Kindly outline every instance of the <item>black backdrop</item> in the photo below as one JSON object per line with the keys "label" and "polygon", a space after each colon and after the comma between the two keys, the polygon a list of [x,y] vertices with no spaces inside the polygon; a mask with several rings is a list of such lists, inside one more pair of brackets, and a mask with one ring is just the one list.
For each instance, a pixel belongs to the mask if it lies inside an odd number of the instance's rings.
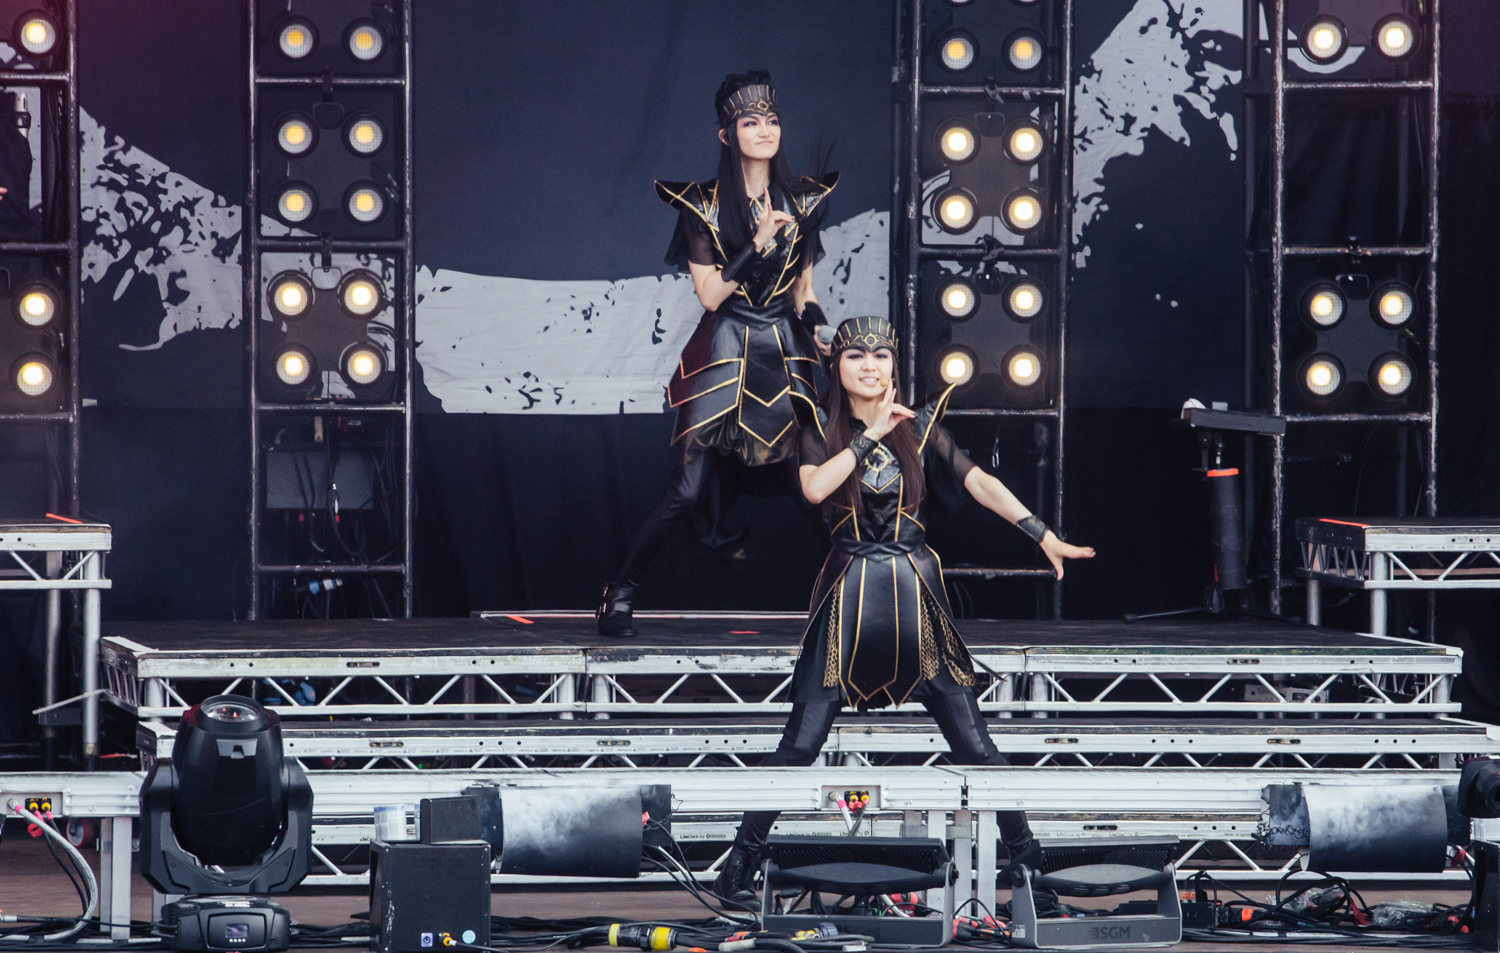
{"label": "black backdrop", "polygon": [[[836,143],[833,166],[844,172],[831,221],[889,206],[889,5],[871,0],[595,3],[418,3],[416,132],[418,265],[552,282],[659,274],[672,219],[649,191],[651,178],[708,178],[713,166],[711,93],[725,71],[765,65],[777,77],[793,165],[806,168],[815,147]],[[1101,556],[1071,570],[1066,613],[1086,618],[1193,603],[1206,580],[1190,449],[1166,425],[1184,398],[1239,400],[1241,362],[1240,169],[1216,121],[1180,103],[1180,138],[1148,130],[1140,150],[1110,160],[1108,208],[1082,234],[1091,251],[1073,286],[1067,527]],[[115,282],[90,285],[84,311],[85,394],[99,403],[85,413],[84,507],[116,528],[107,619],[243,618],[248,454],[243,411],[243,330],[236,325],[181,333],[156,350],[122,350],[152,340],[167,303],[151,281]],[[658,414],[587,416],[447,413],[427,394],[418,423],[418,613],[589,605],[659,492],[666,471],[669,418]],[[243,188],[242,46],[238,3],[82,0],[83,106],[102,129],[232,205]],[[1497,512],[1496,302],[1489,290],[1500,201],[1492,180],[1500,149],[1493,103],[1456,98],[1449,117],[1444,241],[1444,512]],[[742,500],[736,517],[756,528],[751,561],[731,570],[679,540],[658,560],[641,603],[648,606],[786,608],[801,607],[818,560],[808,531],[785,500]],[[1498,92],[1496,16],[1482,0],[1448,2],[1447,89],[1465,95]],[[0,738],[20,735],[36,694],[37,627],[30,602],[6,600]],[[997,520],[970,513],[934,527],[935,541],[951,562],[1027,559],[1027,552]],[[27,436],[3,435],[0,513],[35,514],[46,455]],[[1090,76],[1089,56],[1156,0],[1092,0],[1079,11],[1080,76]],[[1028,433],[1002,430],[997,471],[1027,499],[1034,490]],[[1028,616],[1034,607],[1029,585],[971,586],[977,612]],[[1458,640],[1485,641],[1484,601],[1449,612]],[[996,431],[971,424],[955,428],[976,459],[990,465]],[[1350,480],[1333,473],[1319,512],[1349,507]],[[1238,117],[1238,88],[1222,87],[1214,111]],[[1223,62],[1238,62],[1238,38],[1218,33]]]}

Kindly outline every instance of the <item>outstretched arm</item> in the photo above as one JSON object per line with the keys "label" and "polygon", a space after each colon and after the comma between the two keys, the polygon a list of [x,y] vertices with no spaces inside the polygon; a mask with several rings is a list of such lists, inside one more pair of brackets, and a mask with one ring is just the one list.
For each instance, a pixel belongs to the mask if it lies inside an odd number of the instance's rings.
{"label": "outstretched arm", "polygon": [[[1014,525],[1032,514],[1000,480],[976,466],[965,476],[964,487],[979,503]],[[1039,544],[1044,554],[1052,564],[1059,580],[1064,576],[1063,559],[1093,558],[1095,552],[1092,547],[1079,547],[1061,541],[1049,528]]]}

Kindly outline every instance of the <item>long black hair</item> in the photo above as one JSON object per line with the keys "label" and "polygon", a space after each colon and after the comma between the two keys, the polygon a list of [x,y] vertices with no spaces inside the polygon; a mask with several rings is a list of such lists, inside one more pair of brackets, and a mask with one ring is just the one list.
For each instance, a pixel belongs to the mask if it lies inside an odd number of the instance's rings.
{"label": "long black hair", "polygon": [[[736,122],[724,128],[718,167],[719,231],[726,253],[732,255],[752,238],[754,230],[749,198],[746,193]],[[770,162],[769,186],[774,204],[781,195],[799,196],[817,188],[817,183],[793,175],[785,158],[786,146],[784,138]],[[715,95],[716,116],[728,97],[743,87],[755,85],[770,85],[770,74],[763,69],[728,75]],[[799,225],[804,233],[818,228],[826,215],[828,203],[824,202],[807,218],[799,218]],[[826,167],[827,156],[819,156],[819,165]]]}
{"label": "long black hair", "polygon": [[[902,419],[882,441],[894,452],[900,466],[902,477],[902,509],[914,515],[926,494],[925,475],[922,465],[918,437],[910,420]],[[842,385],[840,364],[844,350],[834,355],[828,376],[829,384],[822,402],[829,421],[824,429],[826,451],[830,457],[849,447],[856,427],[863,431],[864,425],[855,418]],[[832,515],[831,507],[836,506],[863,514],[858,467],[841,486],[824,500],[825,515]],[[892,386],[899,386],[893,377]]]}

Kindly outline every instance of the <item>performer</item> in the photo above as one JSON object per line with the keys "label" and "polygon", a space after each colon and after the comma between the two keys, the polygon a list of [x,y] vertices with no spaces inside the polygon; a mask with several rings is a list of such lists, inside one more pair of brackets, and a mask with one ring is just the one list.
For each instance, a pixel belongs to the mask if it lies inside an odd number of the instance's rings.
{"label": "performer", "polygon": [[[808,427],[800,438],[800,479],[806,499],[822,506],[832,529],[833,548],[817,580],[791,688],[792,713],[768,766],[806,766],[816,759],[843,704],[863,710],[920,701],[937,722],[950,747],[952,762],[962,765],[1004,765],[977,704],[972,660],[954,624],[936,554],[924,542],[931,496],[952,507],[965,492],[1036,540],[1061,579],[1064,559],[1093,557],[1093,549],[1063,543],[997,479],[975,466],[940,423],[951,389],[915,413],[896,402],[895,357],[898,345],[888,320],[865,316],[845,321],[836,332],[821,434]],[[759,853],[779,812],[746,812],[716,886],[720,896],[731,901],[746,901]],[[1012,861],[1035,863],[1038,853],[1023,811],[1000,812],[1000,831]]]}
{"label": "performer", "polygon": [[624,565],[605,591],[597,615],[600,635],[633,638],[632,602],[649,564],[683,518],[695,513],[703,519],[702,535],[720,543],[716,517],[734,496],[733,467],[782,468],[783,491],[799,499],[794,468],[798,434],[803,426],[815,426],[815,370],[820,362],[813,332],[825,321],[812,287],[812,267],[824,256],[817,230],[826,211],[823,201],[839,180],[836,172],[817,180],[791,175],[781,145],[780,115],[768,72],[754,71],[728,76],[714,97],[721,128],[718,179],[700,183],[656,182],[657,195],[681,212],[665,261],[688,269],[705,312],[683,352],[668,387],[669,404],[677,410],[672,440],[674,456],[666,494],[639,531]]}

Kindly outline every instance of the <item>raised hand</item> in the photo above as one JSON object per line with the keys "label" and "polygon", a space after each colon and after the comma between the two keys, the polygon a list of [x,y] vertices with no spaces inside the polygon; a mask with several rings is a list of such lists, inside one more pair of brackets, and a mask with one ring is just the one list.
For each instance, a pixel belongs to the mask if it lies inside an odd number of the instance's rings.
{"label": "raised hand", "polygon": [[761,197],[762,206],[765,211],[760,220],[753,240],[757,249],[763,249],[774,239],[777,232],[796,220],[791,214],[772,208],[769,187]]}
{"label": "raised hand", "polygon": [[894,378],[886,382],[886,392],[878,405],[875,420],[865,429],[865,435],[874,440],[879,440],[891,431],[901,420],[913,418],[915,412],[895,402],[897,390],[896,382]]}

